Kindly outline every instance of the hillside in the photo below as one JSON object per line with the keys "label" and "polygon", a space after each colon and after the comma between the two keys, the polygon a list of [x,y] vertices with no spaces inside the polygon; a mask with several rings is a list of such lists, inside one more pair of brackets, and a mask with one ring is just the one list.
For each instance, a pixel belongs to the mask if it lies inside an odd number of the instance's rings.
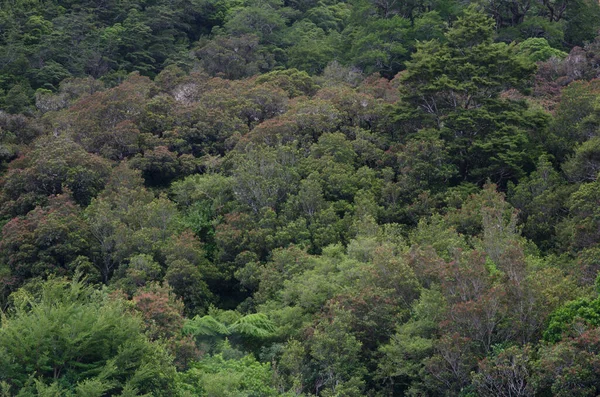
{"label": "hillside", "polygon": [[95,1],[5,1],[0,9],[0,333],[0,396],[196,396],[225,397],[309,396],[595,396],[600,394],[600,112],[600,5],[593,1],[479,2],[315,1],[221,0]]}

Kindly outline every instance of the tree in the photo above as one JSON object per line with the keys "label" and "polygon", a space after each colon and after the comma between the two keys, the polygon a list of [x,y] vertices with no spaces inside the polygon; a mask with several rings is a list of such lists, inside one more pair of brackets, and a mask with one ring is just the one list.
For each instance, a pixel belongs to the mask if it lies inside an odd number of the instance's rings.
{"label": "tree", "polygon": [[[124,260],[138,253],[148,254],[148,252],[140,252],[140,247],[134,252],[128,251],[122,247],[135,238],[127,227],[127,223],[132,221],[139,225],[138,221],[143,221],[139,216],[139,210],[137,206],[149,204],[152,200],[153,195],[142,187],[143,181],[140,172],[130,169],[126,163],[122,163],[119,167],[115,168],[102,195],[94,200],[86,209],[85,216],[98,248],[93,261],[102,276],[103,282],[107,283],[115,270]],[[121,236],[123,240],[119,241]]]}
{"label": "tree", "polygon": [[285,147],[273,148],[252,145],[248,147],[245,153],[240,153],[234,157],[233,190],[240,202],[247,206],[256,214],[265,207],[275,208],[280,204],[289,192],[293,191],[295,182],[298,178],[296,171],[293,167],[297,161],[297,154],[292,147]]}
{"label": "tree", "polygon": [[592,41],[595,37],[600,26],[598,23],[598,18],[600,15],[600,6],[595,1],[579,0],[568,2],[565,18],[566,22],[565,31],[565,41],[572,45],[582,46],[586,42]]}
{"label": "tree", "polygon": [[395,148],[394,169],[396,173],[396,179],[395,186],[401,200],[408,203],[415,199],[423,191],[435,192],[444,189],[448,183],[457,173],[456,167],[451,163],[446,143],[437,137],[437,131],[423,132],[418,136]]}
{"label": "tree", "polygon": [[[556,113],[549,128],[550,133],[544,144],[548,151],[555,157],[558,162],[563,162],[568,155],[573,153],[575,145],[583,142],[595,136],[597,127],[599,124],[597,113],[597,100],[600,89],[600,81],[596,80],[590,81],[576,81],[564,88],[561,92],[560,101],[556,109]],[[578,80],[587,77],[580,74],[577,78]]]}
{"label": "tree", "polygon": [[461,336],[455,333],[446,333],[441,336],[434,345],[435,353],[424,360],[425,367],[422,373],[423,378],[423,384],[421,390],[417,389],[417,392],[424,391],[428,394],[432,393],[445,396],[453,396],[458,395],[470,385],[470,374],[476,367],[476,357],[473,353],[471,341],[467,338]]}
{"label": "tree", "polygon": [[436,40],[420,43],[400,78],[403,84],[401,88],[402,98],[398,119],[404,121],[415,120],[418,128],[432,127],[440,130],[440,136],[447,143],[451,158],[458,167],[461,178],[482,183],[484,178],[492,176],[497,182],[520,176],[531,164],[530,154],[536,151],[528,138],[525,116],[527,108],[524,104],[499,98],[500,92],[510,88],[523,88],[531,78],[536,66],[515,55],[513,46],[493,42],[493,21],[470,6],[445,35],[446,43]]}
{"label": "tree", "polygon": [[183,313],[184,309],[183,302],[175,297],[172,290],[168,284],[151,283],[137,291],[134,295],[132,301],[143,320],[145,332],[151,341],[161,341],[165,343],[167,348],[172,355],[179,370],[186,369],[191,362],[197,360],[200,354],[192,338],[183,334],[184,317]]}
{"label": "tree", "polygon": [[580,397],[597,395],[600,391],[598,386],[600,378],[598,348],[600,341],[599,328],[594,328],[553,345],[542,345],[539,350],[539,359],[536,365],[536,370],[533,376],[533,383],[538,395],[549,394],[559,397],[575,396]]}
{"label": "tree", "polygon": [[384,381],[384,389],[393,392],[407,392],[419,390],[425,367],[425,360],[434,353],[435,337],[439,328],[438,324],[444,318],[447,307],[445,299],[439,290],[432,289],[424,289],[418,301],[414,302],[410,320],[405,323],[399,325],[387,344],[382,345],[379,349],[383,356],[378,362],[378,366],[375,377]]}
{"label": "tree", "polygon": [[4,261],[9,267],[13,276],[22,284],[29,279],[37,277],[45,278],[52,275],[71,276],[78,270],[88,272],[92,269],[77,269],[79,262],[85,257],[90,257],[94,247],[89,229],[82,216],[81,209],[71,201],[67,195],[49,197],[49,206],[44,208],[37,207],[23,217],[17,217],[5,224],[2,230],[2,240],[0,244],[0,252]]}
{"label": "tree", "polygon": [[563,220],[558,226],[557,233],[562,246],[566,249],[579,249],[592,247],[600,242],[600,234],[598,230],[598,223],[597,208],[596,204],[600,199],[600,181],[597,180],[593,182],[581,184],[577,190],[571,194],[567,202],[567,207],[569,210],[569,217]]}
{"label": "tree", "polygon": [[[115,169],[103,194],[97,198],[86,208],[85,215],[99,250],[93,259],[102,276],[105,284],[111,279],[115,270],[122,266],[120,276],[127,276],[127,264],[138,254],[145,254],[161,264],[160,275],[166,265],[181,259],[198,265],[205,262],[204,253],[199,247],[192,247],[191,252],[184,239],[178,239],[184,230],[179,220],[176,205],[163,195],[155,199],[153,194],[144,188],[140,173],[130,168],[124,163]],[[179,248],[181,252],[173,252]]]}
{"label": "tree", "polygon": [[183,331],[186,335],[192,336],[196,341],[197,345],[204,349],[212,351],[218,350],[223,347],[223,343],[228,344],[230,340],[238,346],[256,351],[263,343],[276,335],[277,329],[275,324],[263,313],[254,313],[243,316],[236,312],[232,311],[220,311],[212,308],[208,315],[202,316],[197,315],[187,321],[184,326]]}
{"label": "tree", "polygon": [[479,362],[479,368],[477,373],[473,374],[473,384],[479,395],[484,396],[521,397],[529,397],[534,395],[533,388],[530,383],[530,376],[532,372],[531,353],[531,349],[528,345],[522,348],[515,346],[495,352],[493,356],[485,359]]}
{"label": "tree", "polygon": [[316,92],[318,87],[314,79],[308,74],[308,73],[291,68],[284,70],[278,70],[270,72],[257,76],[256,83],[259,84],[270,83],[286,91],[291,98],[304,95],[307,96],[312,96]]}
{"label": "tree", "polygon": [[582,334],[587,329],[600,326],[600,299],[590,300],[581,298],[567,303],[557,309],[549,316],[547,328],[543,335],[545,340],[554,343],[559,342],[562,338],[575,337]]}
{"label": "tree", "polygon": [[278,44],[278,33],[284,28],[287,21],[286,13],[286,9],[282,7],[284,1],[278,0],[274,0],[243,7],[236,7],[229,11],[227,20],[224,25],[227,30],[232,36],[250,35],[255,35],[259,38],[261,43],[270,44]]}
{"label": "tree", "polygon": [[208,395],[216,397],[255,396],[271,397],[282,396],[291,397],[296,394],[281,393],[272,386],[272,379],[274,375],[270,363],[262,363],[258,361],[250,354],[239,358],[227,356],[231,349],[225,348],[224,352],[211,356],[206,356],[192,365],[190,369],[181,374],[178,386],[181,391],[187,392],[191,395]]}
{"label": "tree", "polygon": [[22,160],[13,164],[4,181],[1,201],[3,205],[3,214],[10,215],[25,214],[37,205],[46,203],[48,196],[61,194],[68,189],[76,203],[82,205],[87,205],[102,189],[109,173],[109,162],[86,152],[82,147],[67,137],[58,137],[43,137],[37,140],[32,149]]}
{"label": "tree", "polygon": [[288,61],[288,66],[314,74],[321,72],[333,56],[334,48],[331,43],[331,38],[336,36],[327,36],[324,30],[311,22],[303,19],[302,21],[296,22],[288,32],[289,42],[294,44],[287,49]]}
{"label": "tree", "polygon": [[[119,85],[109,90],[96,92],[91,95],[82,97],[71,107],[63,112],[66,120],[58,118],[56,122],[56,130],[68,132],[74,141],[82,145],[88,152],[100,154],[105,157],[112,159],[122,159],[140,152],[140,119],[148,114],[146,105],[156,87],[151,80],[136,73],[132,73]],[[151,108],[151,103],[147,105]]]}
{"label": "tree", "polygon": [[403,63],[407,58],[409,44],[407,38],[409,35],[410,21],[396,15],[388,19],[372,19],[366,24],[355,29],[351,34],[355,38],[352,42],[352,47],[348,56],[349,60],[355,65],[362,69],[364,73],[369,74],[375,72],[379,72],[384,76],[389,77],[393,76],[400,70]]}
{"label": "tree", "polygon": [[37,384],[55,388],[63,394],[75,388],[82,390],[93,383],[99,391],[93,394],[78,394],[100,396],[105,394],[118,395],[136,395],[148,393],[159,396],[169,396],[174,392],[175,370],[167,353],[160,344],[150,342],[144,335],[140,318],[127,311],[124,301],[103,291],[98,291],[79,280],[52,279],[37,286],[36,294],[22,288],[14,296],[14,308],[3,319],[0,331],[0,362],[3,369],[0,375],[1,380],[21,391],[33,393]]}
{"label": "tree", "polygon": [[262,50],[259,44],[259,38],[251,34],[245,34],[238,37],[218,36],[195,51],[204,69],[211,75],[222,75],[227,78],[234,79],[250,76],[257,74],[261,71],[266,71],[270,70],[272,61],[268,53]]}
{"label": "tree", "polygon": [[556,226],[566,214],[567,200],[574,187],[566,186],[564,178],[555,170],[550,162],[549,157],[544,155],[539,158],[536,169],[527,177],[522,179],[518,185],[509,185],[508,199],[515,208],[519,210],[519,216],[523,223],[523,235],[535,242],[540,249],[548,251],[554,244]]}
{"label": "tree", "polygon": [[360,396],[364,386],[362,378],[366,370],[361,362],[359,354],[362,345],[349,330],[347,322],[348,311],[337,307],[335,315],[330,318],[323,318],[311,331],[311,336],[309,340],[312,380],[309,390],[317,394],[327,390],[333,395],[340,393],[347,396]]}
{"label": "tree", "polygon": [[315,98],[308,100],[296,102],[286,113],[278,117],[266,121],[255,127],[249,135],[249,138],[254,142],[273,146],[278,143],[287,144],[295,141],[300,146],[307,148],[318,139],[320,135],[326,132],[333,132],[340,126],[340,113],[330,101]]}
{"label": "tree", "polygon": [[542,61],[546,61],[552,57],[560,59],[564,59],[568,54],[562,51],[551,47],[548,42],[545,38],[529,38],[519,44],[519,52],[525,54],[532,61],[537,62]]}
{"label": "tree", "polygon": [[508,26],[515,26],[522,23],[527,16],[533,13],[535,9],[532,10],[532,6],[531,2],[525,1],[520,1],[506,2],[494,0],[487,0],[480,3],[487,14],[491,16],[495,21],[497,29]]}
{"label": "tree", "polygon": [[575,148],[575,152],[563,165],[563,170],[570,182],[591,182],[595,181],[600,171],[600,137],[593,137]]}
{"label": "tree", "polygon": [[185,259],[177,259],[170,262],[164,278],[172,287],[175,294],[183,299],[188,312],[194,313],[199,311],[203,308],[207,306],[212,299],[212,294],[208,289],[205,279],[206,275],[202,274],[200,269]]}
{"label": "tree", "polygon": [[194,170],[195,162],[191,156],[187,155],[179,156],[175,153],[171,151],[165,146],[158,146],[151,150],[145,151],[143,155],[136,156],[131,162],[132,167],[141,170],[147,184],[151,186],[156,186],[167,185],[175,178],[180,175],[190,175]]}

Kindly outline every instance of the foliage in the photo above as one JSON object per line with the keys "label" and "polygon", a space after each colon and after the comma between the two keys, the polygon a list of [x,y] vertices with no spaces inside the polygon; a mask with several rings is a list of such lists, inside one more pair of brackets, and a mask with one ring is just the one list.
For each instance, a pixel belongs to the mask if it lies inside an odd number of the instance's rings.
{"label": "foliage", "polygon": [[79,396],[85,390],[96,390],[95,395],[107,393],[115,395],[138,395],[149,393],[156,395],[170,395],[174,389],[175,369],[161,344],[150,342],[143,334],[140,318],[128,312],[125,302],[76,279],[70,282],[60,279],[52,279],[39,286],[34,295],[25,288],[14,293],[14,308],[3,316],[0,332],[0,359],[3,369],[1,379],[24,394],[49,387],[61,393],[76,389]]}
{"label": "foliage", "polygon": [[[504,90],[516,87],[522,88],[532,76],[536,67],[515,54],[514,48],[503,43],[493,43],[493,21],[470,6],[445,35],[446,41],[433,40],[419,44],[401,79],[403,83],[403,96],[398,112],[398,120],[403,122],[415,120],[417,129],[436,128],[448,146],[448,151],[462,178],[482,183],[487,176],[499,182],[519,176],[529,165],[530,160],[523,155],[533,152],[526,130],[521,130],[526,124],[523,119],[527,107],[516,102],[500,99],[499,94]],[[419,133],[413,129],[407,132]]]}
{"label": "foliage", "polygon": [[273,376],[271,367],[269,363],[261,363],[249,354],[238,359],[225,357],[225,352],[210,357],[206,357],[196,363],[188,370],[180,374],[178,380],[180,392],[200,396],[230,397],[237,396],[283,396],[287,395],[277,391],[270,383]]}
{"label": "foliage", "polygon": [[600,270],[598,70],[600,5],[591,0],[481,1],[310,0],[34,1],[7,1],[0,10],[0,304],[0,395],[364,396],[598,395],[598,274]]}

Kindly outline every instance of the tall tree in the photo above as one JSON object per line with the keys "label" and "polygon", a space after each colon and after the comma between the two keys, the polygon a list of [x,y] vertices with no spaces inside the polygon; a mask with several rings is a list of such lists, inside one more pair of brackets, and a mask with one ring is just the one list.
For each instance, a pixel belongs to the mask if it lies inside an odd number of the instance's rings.
{"label": "tall tree", "polygon": [[471,5],[445,35],[446,41],[434,40],[419,44],[405,72],[400,75],[402,100],[398,113],[398,121],[403,122],[411,121],[408,133],[426,127],[439,129],[441,138],[447,143],[453,162],[459,167],[461,179],[483,183],[488,176],[499,182],[518,176],[531,165],[531,153],[535,151],[527,132],[539,127],[526,120],[527,108],[525,104],[500,98],[500,94],[507,89],[524,87],[531,78],[536,66],[517,56],[513,46],[494,42],[494,22]]}

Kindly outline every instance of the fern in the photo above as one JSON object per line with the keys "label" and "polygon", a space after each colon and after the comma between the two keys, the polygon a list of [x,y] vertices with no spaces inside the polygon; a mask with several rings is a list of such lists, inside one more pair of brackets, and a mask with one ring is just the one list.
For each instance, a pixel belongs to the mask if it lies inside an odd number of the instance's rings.
{"label": "fern", "polygon": [[276,330],[274,323],[264,314],[260,313],[250,314],[240,318],[232,324],[227,326],[213,317],[209,315],[202,317],[197,316],[192,319],[187,321],[183,328],[183,332],[187,335],[191,335],[195,337],[206,338],[219,337],[231,335],[236,335],[261,339],[273,336]]}
{"label": "fern", "polygon": [[207,316],[202,317],[196,316],[192,319],[187,321],[183,328],[183,332],[187,335],[197,336],[204,337],[213,337],[218,336],[229,335],[230,333],[227,327],[223,324],[208,314]]}
{"label": "fern", "polygon": [[241,318],[231,325],[229,328],[230,333],[249,337],[260,338],[266,338],[272,336],[276,330],[274,323],[263,313],[256,313],[247,315]]}

